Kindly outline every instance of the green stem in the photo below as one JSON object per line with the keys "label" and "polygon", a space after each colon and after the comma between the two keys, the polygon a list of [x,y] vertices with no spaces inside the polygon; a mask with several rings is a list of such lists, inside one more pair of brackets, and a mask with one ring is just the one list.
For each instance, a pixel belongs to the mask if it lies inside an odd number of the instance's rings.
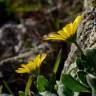
{"label": "green stem", "polygon": [[74,42],[75,46],[76,45],[80,52],[82,56],[85,56],[83,51],[77,42]]}
{"label": "green stem", "polygon": [[26,86],[25,91],[26,96],[29,96],[30,89],[32,82],[32,76],[29,76]]}
{"label": "green stem", "polygon": [[53,70],[53,73],[56,74],[58,70],[60,63],[62,52],[62,50],[60,50],[55,62]]}
{"label": "green stem", "polygon": [[7,89],[9,93],[13,95],[13,93],[9,87],[6,81],[4,79],[3,82],[4,85]]}

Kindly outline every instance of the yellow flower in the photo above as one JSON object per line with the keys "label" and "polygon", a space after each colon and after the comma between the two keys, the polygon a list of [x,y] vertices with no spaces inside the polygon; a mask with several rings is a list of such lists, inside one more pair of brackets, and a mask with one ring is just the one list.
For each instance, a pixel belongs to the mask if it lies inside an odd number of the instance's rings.
{"label": "yellow flower", "polygon": [[82,17],[83,16],[77,16],[73,23],[71,23],[67,24],[64,28],[55,33],[53,33],[49,34],[47,38],[44,39],[47,40],[60,40],[65,41],[74,42],[76,38],[75,34],[76,36],[76,31],[81,21]]}
{"label": "yellow flower", "polygon": [[29,61],[28,64],[21,64],[21,68],[19,68],[15,71],[18,73],[30,73],[34,71],[39,68],[40,68],[41,65],[44,59],[46,58],[47,54],[43,53],[44,54],[40,54],[36,56],[34,60]]}

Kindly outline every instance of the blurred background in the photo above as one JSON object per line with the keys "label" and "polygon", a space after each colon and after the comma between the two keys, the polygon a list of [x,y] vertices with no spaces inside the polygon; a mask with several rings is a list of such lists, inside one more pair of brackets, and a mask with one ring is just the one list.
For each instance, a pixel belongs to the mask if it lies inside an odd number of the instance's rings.
{"label": "blurred background", "polygon": [[[60,49],[62,49],[62,59],[60,63],[60,64],[56,79],[57,78],[58,80],[60,76],[60,74],[63,68],[64,60],[66,60],[68,53],[70,50],[70,45],[69,45],[64,42],[46,42],[43,40],[43,36],[46,35],[51,32],[54,32],[60,29],[67,23],[73,20],[74,20],[75,17],[83,11],[83,0],[0,0],[0,89],[1,87],[3,93],[8,93],[8,91],[5,86],[5,83],[3,82],[6,82],[16,96],[18,96],[18,90],[23,90],[27,80],[27,74],[22,75],[18,74],[16,74],[14,70],[23,63],[26,63],[29,59],[34,57],[35,55],[39,53],[44,52],[50,53],[46,59],[46,62],[43,63],[45,63],[42,67],[41,65],[42,74],[44,74],[48,78],[50,75],[52,71],[56,57],[57,56]],[[33,91],[37,91],[36,90],[33,83]]]}

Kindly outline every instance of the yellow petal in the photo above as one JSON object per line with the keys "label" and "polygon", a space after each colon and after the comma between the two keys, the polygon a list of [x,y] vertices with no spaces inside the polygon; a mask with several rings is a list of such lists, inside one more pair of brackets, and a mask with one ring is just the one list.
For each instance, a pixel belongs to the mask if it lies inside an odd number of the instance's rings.
{"label": "yellow petal", "polygon": [[38,54],[34,60],[34,65],[36,69],[37,66],[40,62],[40,53],[39,56]]}
{"label": "yellow petal", "polygon": [[45,39],[48,40],[64,40],[64,38],[58,34],[54,33],[53,34],[49,34],[47,38]]}
{"label": "yellow petal", "polygon": [[35,70],[39,67],[40,67],[40,66],[42,62],[46,57],[46,56],[45,52],[44,54],[40,54],[35,57],[33,61],[29,61],[28,64],[21,64],[21,68],[19,68],[15,71],[18,73],[30,73]]}
{"label": "yellow petal", "polygon": [[15,71],[18,73],[29,73],[31,72],[23,68],[19,68]]}
{"label": "yellow petal", "polygon": [[73,24],[72,23],[68,23],[70,24],[66,25],[66,30],[68,30],[69,37],[70,37],[74,34],[73,29]]}
{"label": "yellow petal", "polygon": [[66,40],[66,37],[63,30],[59,30],[57,33],[65,40]]}
{"label": "yellow petal", "polygon": [[27,64],[21,64],[21,68],[22,67],[26,68]]}
{"label": "yellow petal", "polygon": [[[30,70],[30,66],[29,68],[28,64],[21,64],[21,68],[29,72]],[[20,69],[20,68],[19,67],[19,69]]]}
{"label": "yellow petal", "polygon": [[28,62],[27,67],[31,70],[34,63],[32,60]]}
{"label": "yellow petal", "polygon": [[73,29],[74,33],[75,33],[80,23],[83,16],[81,15],[82,16],[77,16],[73,23]]}
{"label": "yellow petal", "polygon": [[72,23],[71,23],[69,24],[68,24],[63,28],[64,34],[66,36],[66,40],[67,39],[71,37],[73,33],[71,32],[73,31],[72,28]]}
{"label": "yellow petal", "polygon": [[43,62],[47,55],[48,54],[43,53],[44,54],[41,54],[40,58],[40,62],[39,62],[38,66],[39,68],[42,62]]}
{"label": "yellow petal", "polygon": [[32,64],[33,62],[33,60],[29,60],[28,63],[28,64]]}

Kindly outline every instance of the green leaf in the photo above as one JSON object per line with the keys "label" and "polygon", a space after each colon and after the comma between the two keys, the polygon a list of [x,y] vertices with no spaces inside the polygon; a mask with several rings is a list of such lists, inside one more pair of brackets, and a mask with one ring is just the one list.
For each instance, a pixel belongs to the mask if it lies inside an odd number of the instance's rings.
{"label": "green leaf", "polygon": [[88,66],[90,66],[90,69],[92,67],[96,73],[96,48],[92,49],[87,49],[86,52],[86,59],[88,63]]}
{"label": "green leaf", "polygon": [[79,79],[84,85],[88,86],[88,84],[86,80],[86,72],[82,71],[78,71],[77,74]]}
{"label": "green leaf", "polygon": [[25,94],[28,95],[29,95],[30,91],[30,89],[32,82],[32,76],[29,76],[26,86],[25,90]]}
{"label": "green leaf", "polygon": [[22,5],[21,7],[18,3],[17,6],[15,6],[16,4],[15,3],[11,5],[15,12],[30,12],[39,11],[42,7],[41,3],[39,2],[35,4],[30,4],[32,3],[29,4],[25,3],[27,4],[22,4]]}
{"label": "green leaf", "polygon": [[48,81],[44,76],[40,75],[39,75],[37,79],[37,90],[38,88],[39,92],[41,92],[45,91],[47,86],[48,86]]}
{"label": "green leaf", "polygon": [[77,58],[76,62],[77,66],[79,69],[80,70],[85,70],[87,72],[93,73],[91,72],[95,71],[96,73],[96,48],[92,49],[87,49],[85,54],[86,55],[82,57],[82,56],[78,58]]}
{"label": "green leaf", "polygon": [[73,78],[71,75],[67,74],[62,74],[62,75],[61,79],[64,85],[71,90],[75,92],[84,92],[89,91],[87,87],[84,86]]}
{"label": "green leaf", "polygon": [[86,65],[86,61],[83,60],[79,57],[77,57],[76,62],[76,64],[79,70],[84,70],[84,65]]}
{"label": "green leaf", "polygon": [[76,59],[76,64],[79,70],[85,70],[87,72],[91,72],[92,68],[93,65],[89,63],[91,62],[87,59],[87,56],[85,54],[86,57],[84,58],[81,57],[80,59],[80,57]]}
{"label": "green leaf", "polygon": [[27,96],[23,91],[19,91],[19,96]]}
{"label": "green leaf", "polygon": [[48,79],[48,84],[49,84],[47,89],[49,90],[47,91],[54,92],[54,88],[56,83],[56,76],[53,72],[53,74],[51,74],[49,80]]}
{"label": "green leaf", "polygon": [[73,96],[74,94],[74,92],[73,92],[69,89],[64,86],[62,82],[58,81],[56,82],[57,84],[57,92],[58,96]]}
{"label": "green leaf", "polygon": [[5,80],[3,80],[3,83],[6,89],[7,89],[10,94],[14,94],[13,93]]}
{"label": "green leaf", "polygon": [[56,59],[55,65],[53,71],[55,75],[57,73],[60,62],[61,58],[62,50],[60,50],[58,55]]}
{"label": "green leaf", "polygon": [[96,90],[96,76],[95,76],[92,74],[88,73],[86,76],[86,77],[88,84],[92,89]]}
{"label": "green leaf", "polygon": [[[91,72],[95,71],[96,73],[96,48],[92,49],[87,49],[85,55],[85,56],[77,58],[76,62],[77,66],[80,70],[86,70],[87,72]],[[94,57],[94,58],[93,59],[93,57]]]}

